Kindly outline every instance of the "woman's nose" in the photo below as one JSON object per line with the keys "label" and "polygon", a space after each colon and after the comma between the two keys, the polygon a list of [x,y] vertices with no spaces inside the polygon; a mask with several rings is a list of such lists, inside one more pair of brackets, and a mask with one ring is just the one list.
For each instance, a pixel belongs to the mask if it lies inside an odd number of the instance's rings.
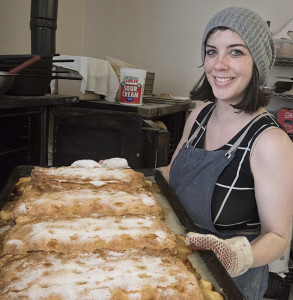
{"label": "woman's nose", "polygon": [[215,68],[220,69],[227,69],[229,65],[228,63],[228,59],[227,55],[223,54],[219,54],[216,59],[215,66]]}

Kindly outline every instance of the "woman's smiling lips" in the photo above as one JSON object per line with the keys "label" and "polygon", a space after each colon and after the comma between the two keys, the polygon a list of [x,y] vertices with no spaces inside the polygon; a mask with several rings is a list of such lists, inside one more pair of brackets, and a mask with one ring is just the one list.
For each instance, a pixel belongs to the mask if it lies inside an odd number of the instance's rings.
{"label": "woman's smiling lips", "polygon": [[214,79],[214,83],[215,85],[220,87],[221,86],[225,86],[231,82],[234,78],[235,77],[219,77],[215,76],[213,77]]}
{"label": "woman's smiling lips", "polygon": [[216,81],[221,82],[227,82],[233,79],[232,77],[214,77]]}

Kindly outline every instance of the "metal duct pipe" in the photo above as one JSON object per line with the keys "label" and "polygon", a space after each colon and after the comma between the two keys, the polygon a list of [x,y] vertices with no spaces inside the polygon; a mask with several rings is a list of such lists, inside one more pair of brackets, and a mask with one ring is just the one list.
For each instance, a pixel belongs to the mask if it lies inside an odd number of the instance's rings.
{"label": "metal duct pipe", "polygon": [[31,41],[31,54],[37,54],[47,56],[54,56],[56,51],[56,37],[55,35],[57,27],[57,18],[58,4],[58,0],[31,0],[31,13],[30,17]]}

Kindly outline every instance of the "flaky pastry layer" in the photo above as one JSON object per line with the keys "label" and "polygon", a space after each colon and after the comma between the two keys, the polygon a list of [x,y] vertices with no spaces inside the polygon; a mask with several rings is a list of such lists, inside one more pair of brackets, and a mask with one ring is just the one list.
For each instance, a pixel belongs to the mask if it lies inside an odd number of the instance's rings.
{"label": "flaky pastry layer", "polygon": [[55,219],[46,217],[23,223],[17,224],[9,230],[4,240],[2,253],[15,255],[37,250],[62,252],[67,253],[78,250],[83,251],[94,251],[98,249],[121,251],[128,249],[148,249],[151,251],[163,251],[172,253],[176,253],[176,238],[174,233],[166,226],[164,222],[157,218],[152,216],[112,216],[108,217],[99,217],[95,218],[85,217],[84,218],[76,217],[60,219],[60,218]]}
{"label": "flaky pastry layer", "polygon": [[32,170],[31,177],[31,183],[32,187],[43,191],[58,190],[69,190],[76,189],[113,190],[113,189],[127,192],[136,190],[137,191],[145,187],[145,178],[143,173],[137,172],[131,169],[117,169],[95,168],[87,168],[65,167],[53,168],[55,167],[47,168],[36,167]]}
{"label": "flaky pastry layer", "polygon": [[42,192],[35,189],[29,189],[24,194],[13,209],[12,218],[16,219],[21,216],[61,216],[71,216],[75,215],[84,216],[89,216],[94,214],[105,215],[162,215],[162,209],[155,198],[152,193],[145,191],[135,192],[116,191],[118,190],[107,191],[103,190],[97,191],[89,189],[79,190],[75,190],[72,193],[67,191]]}
{"label": "flaky pastry layer", "polygon": [[171,256],[166,257],[160,256],[139,255],[136,251],[121,253],[114,252],[92,253],[84,253],[71,255],[51,252],[33,252],[23,257],[5,262],[0,271],[0,299],[69,299],[73,300],[78,299],[150,299],[165,299],[180,300],[185,299],[202,300],[202,296],[195,277],[187,269],[181,261]]}

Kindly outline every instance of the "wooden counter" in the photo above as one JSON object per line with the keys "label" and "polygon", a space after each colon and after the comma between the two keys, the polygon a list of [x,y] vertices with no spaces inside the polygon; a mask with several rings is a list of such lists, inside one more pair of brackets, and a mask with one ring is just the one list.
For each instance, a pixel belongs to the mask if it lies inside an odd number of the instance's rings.
{"label": "wooden counter", "polygon": [[33,107],[47,106],[62,105],[72,103],[77,103],[79,100],[79,98],[75,96],[70,96],[56,95],[46,94],[48,95],[40,96],[11,96],[5,95],[0,98],[0,109],[22,108]]}

